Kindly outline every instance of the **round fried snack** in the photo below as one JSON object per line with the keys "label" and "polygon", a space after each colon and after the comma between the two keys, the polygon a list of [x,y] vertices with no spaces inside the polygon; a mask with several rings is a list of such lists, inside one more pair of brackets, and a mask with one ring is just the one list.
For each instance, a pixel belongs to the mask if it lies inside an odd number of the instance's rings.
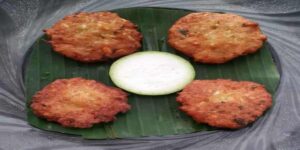
{"label": "round fried snack", "polygon": [[116,58],[133,53],[139,48],[142,47],[140,43],[142,36],[137,30],[137,26],[131,22],[120,17],[116,13],[106,12],[82,12],[71,15],[65,17],[61,20],[57,22],[54,26],[43,31],[51,38],[49,42],[52,46],[55,51],[67,57],[83,62],[93,62],[104,61],[110,59]]}
{"label": "round fried snack", "polygon": [[235,81],[229,80],[220,79],[216,80],[196,80],[191,83],[185,87],[183,91],[177,96],[177,101],[181,103],[180,109],[185,112],[193,118],[196,122],[201,123],[205,123],[215,127],[235,129],[244,127],[253,122],[260,116],[262,115],[264,111],[272,105],[272,99],[270,94],[266,90],[263,85],[257,83],[246,81]]}
{"label": "round fried snack", "polygon": [[84,128],[88,128],[92,126],[97,123],[114,121],[116,119],[115,115],[120,112],[124,113],[130,109],[130,105],[127,104],[127,94],[119,89],[107,86],[94,80],[89,80],[81,78],[72,78],[70,79],[59,79],[51,83],[38,92],[34,95],[32,100],[31,107],[34,113],[35,114],[40,117],[45,118],[49,121],[57,122],[63,126],[67,127]]}
{"label": "round fried snack", "polygon": [[192,13],[185,16],[181,18],[169,29],[168,42],[170,45],[179,51],[193,58],[197,62],[216,64],[224,63],[233,59],[240,56],[245,55],[256,52],[263,44],[263,42],[268,38],[261,32],[258,24],[242,17],[234,14],[226,14],[206,12],[201,12],[197,13]]}

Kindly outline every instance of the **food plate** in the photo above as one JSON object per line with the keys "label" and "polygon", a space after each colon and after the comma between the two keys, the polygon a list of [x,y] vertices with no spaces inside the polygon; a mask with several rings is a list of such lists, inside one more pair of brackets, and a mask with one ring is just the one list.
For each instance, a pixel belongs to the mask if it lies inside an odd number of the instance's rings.
{"label": "food plate", "polygon": [[[197,124],[188,116],[187,116],[178,109],[179,104],[175,101],[176,93],[163,96],[143,96],[131,93],[129,96],[129,102],[132,108],[128,113],[119,115],[118,114],[116,122],[105,124],[100,124],[88,129],[81,129],[65,128],[57,124],[36,117],[32,112],[29,106],[31,98],[35,92],[56,79],[63,78],[82,77],[97,80],[109,85],[114,86],[109,77],[109,69],[113,61],[88,64],[77,62],[53,52],[50,45],[46,42],[48,38],[41,36],[30,49],[25,70],[25,83],[27,99],[28,119],[29,123],[34,126],[41,129],[71,134],[80,135],[84,138],[89,139],[123,138],[128,137],[161,136],[191,133],[212,130],[217,130],[204,124]],[[224,64],[216,65],[209,65],[198,63],[177,52],[167,44],[167,31],[176,20],[193,11],[178,9],[156,8],[126,8],[112,11],[136,24],[143,35],[142,47],[139,51],[154,50],[168,52],[178,55],[190,61],[196,70],[196,79],[216,79],[221,78],[237,80],[245,80],[254,81],[265,85],[268,91],[274,94],[279,81],[279,73],[274,60],[275,54],[267,41],[259,52],[239,58]]]}

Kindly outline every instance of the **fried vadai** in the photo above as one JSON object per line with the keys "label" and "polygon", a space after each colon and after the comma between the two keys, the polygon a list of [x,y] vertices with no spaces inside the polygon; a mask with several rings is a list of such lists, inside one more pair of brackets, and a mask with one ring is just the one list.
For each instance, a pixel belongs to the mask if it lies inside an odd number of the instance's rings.
{"label": "fried vadai", "polygon": [[65,56],[81,62],[94,62],[103,61],[116,58],[133,53],[142,46],[140,44],[142,36],[138,31],[136,25],[129,21],[120,17],[116,13],[108,12],[82,12],[80,13],[73,14],[65,17],[52,26],[51,28],[44,30],[46,34],[50,39],[48,42],[50,43],[55,51]]}
{"label": "fried vadai", "polygon": [[170,46],[174,48],[188,56],[193,58],[197,62],[213,64],[219,64],[224,63],[233,59],[240,56],[245,55],[256,52],[262,47],[263,43],[267,38],[260,30],[259,25],[255,22],[249,20],[240,16],[234,14],[224,13],[200,12],[189,14],[181,18],[169,29],[168,38],[168,42]]}
{"label": "fried vadai", "polygon": [[185,87],[183,91],[179,93],[177,97],[177,101],[182,104],[179,109],[183,111],[193,118],[196,122],[200,123],[204,123],[214,127],[235,129],[244,127],[253,122],[260,116],[272,105],[272,99],[270,94],[266,90],[263,85],[257,83],[246,81],[236,81],[221,79],[215,80],[196,80],[191,83]]}
{"label": "fried vadai", "polygon": [[45,87],[40,91],[35,94],[32,99],[31,107],[34,114],[38,116],[46,119],[49,121],[53,121],[58,123],[65,127],[84,128],[88,128],[93,126],[93,124],[114,121],[116,118],[116,114],[120,112],[124,113],[130,109],[130,106],[127,102],[127,94],[120,89],[107,86],[94,80],[89,80],[81,78],[72,78],[70,79],[60,79],[56,80]]}

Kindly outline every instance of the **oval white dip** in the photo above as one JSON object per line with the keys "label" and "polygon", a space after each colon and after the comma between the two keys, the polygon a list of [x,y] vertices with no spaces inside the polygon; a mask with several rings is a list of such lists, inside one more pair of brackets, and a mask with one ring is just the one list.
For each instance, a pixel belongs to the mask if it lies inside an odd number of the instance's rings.
{"label": "oval white dip", "polygon": [[109,73],[111,79],[115,85],[127,91],[138,94],[143,95],[163,95],[173,93],[182,89],[195,78],[195,71],[192,65],[186,60],[176,55],[169,53],[165,52],[153,51],[146,51],[144,52],[138,52],[131,55],[126,56],[114,62],[111,67]]}

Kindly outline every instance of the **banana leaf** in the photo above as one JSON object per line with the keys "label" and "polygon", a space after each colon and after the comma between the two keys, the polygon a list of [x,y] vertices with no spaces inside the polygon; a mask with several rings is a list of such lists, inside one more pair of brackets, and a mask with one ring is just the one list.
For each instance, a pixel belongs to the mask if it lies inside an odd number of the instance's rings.
{"label": "banana leaf", "polygon": [[[177,93],[161,96],[142,96],[134,94],[129,94],[129,102],[132,107],[130,111],[125,114],[119,114],[116,121],[109,123],[104,123],[95,125],[91,128],[85,129],[65,128],[56,123],[50,122],[34,115],[30,107],[30,102],[33,95],[39,90],[56,79],[78,77],[82,77],[99,81],[111,86],[114,86],[108,75],[109,67],[113,61],[90,64],[80,63],[64,57],[54,52],[49,44],[46,43],[47,39],[45,35],[36,40],[30,49],[30,52],[26,60],[25,71],[25,81],[27,102],[28,122],[33,126],[44,130],[76,135],[81,136],[87,139],[106,139],[151,136],[162,136],[191,133],[212,130],[217,130],[207,125],[195,123],[190,117],[178,110],[179,105],[175,100]],[[139,51],[153,50],[170,52],[181,56],[191,61],[196,70],[196,79],[216,79],[221,78],[237,80],[245,80],[254,81],[265,85],[268,91],[274,95],[278,84],[280,75],[276,65],[276,58],[271,46],[266,42],[262,48],[257,53],[241,57],[227,63],[218,65],[211,65],[196,63],[185,56],[178,53],[167,44],[167,31],[176,20],[185,15],[192,12],[188,10],[160,8],[125,8],[127,9],[112,10],[121,16],[133,22],[138,25],[140,31],[143,35],[142,47]]]}

